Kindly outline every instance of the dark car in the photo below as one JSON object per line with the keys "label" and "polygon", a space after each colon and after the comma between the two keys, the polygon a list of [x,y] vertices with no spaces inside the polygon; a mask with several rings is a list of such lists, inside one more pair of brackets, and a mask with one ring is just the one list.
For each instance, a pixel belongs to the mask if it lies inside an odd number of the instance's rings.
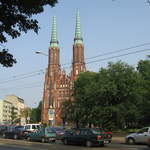
{"label": "dark car", "polygon": [[24,126],[8,126],[7,130],[3,132],[3,138],[4,138],[19,139],[24,138],[25,134],[25,131]]}
{"label": "dark car", "polygon": [[57,140],[61,140],[62,139],[65,132],[62,128],[58,127],[50,127],[52,131],[56,133],[56,138]]}
{"label": "dark car", "polygon": [[65,145],[68,144],[74,144],[87,145],[85,146],[90,147],[94,145],[103,146],[105,145],[103,144],[107,144],[111,143],[111,135],[109,138],[105,133],[100,131],[96,129],[93,129],[89,128],[87,129],[79,129],[67,130],[64,135],[62,140]]}
{"label": "dark car", "polygon": [[4,125],[0,125],[0,135],[4,135],[2,134],[7,130],[8,126]]}

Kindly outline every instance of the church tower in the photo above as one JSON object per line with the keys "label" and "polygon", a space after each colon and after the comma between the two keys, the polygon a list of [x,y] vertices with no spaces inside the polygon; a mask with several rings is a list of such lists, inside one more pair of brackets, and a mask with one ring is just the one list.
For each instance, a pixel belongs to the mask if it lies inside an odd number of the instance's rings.
{"label": "church tower", "polygon": [[76,80],[78,75],[79,75],[80,72],[84,72],[86,70],[84,56],[84,50],[83,39],[81,33],[80,17],[80,15],[78,11],[76,17],[76,22],[75,35],[73,47],[73,55],[72,70],[72,80]]}
{"label": "church tower", "polygon": [[[50,109],[53,108],[54,102],[54,97],[53,97],[56,87],[58,74],[60,71],[60,50],[58,44],[57,34],[56,21],[56,17],[54,16],[52,21],[52,25],[51,38],[49,50],[48,68],[47,68],[45,77],[44,92],[43,96],[42,113],[42,122],[45,123],[49,123],[49,121],[50,119],[48,114]],[[51,119],[52,121],[52,118]]]}

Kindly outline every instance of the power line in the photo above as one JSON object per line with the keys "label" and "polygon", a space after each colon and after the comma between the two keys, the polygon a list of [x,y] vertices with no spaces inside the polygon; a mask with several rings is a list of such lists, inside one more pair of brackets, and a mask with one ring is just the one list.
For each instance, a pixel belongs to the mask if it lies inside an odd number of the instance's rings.
{"label": "power line", "polygon": [[[109,57],[102,59],[97,60],[88,62],[84,64],[89,64],[102,61],[115,58],[125,56],[132,54],[143,52],[148,51],[150,50],[150,47],[149,49],[145,49],[132,52],[123,54],[110,57]],[[41,74],[39,73],[31,75],[24,77],[23,77],[13,80],[9,80],[1,82],[0,83],[1,84],[7,83],[7,82],[19,80],[31,77],[33,77]]]}
{"label": "power line", "polygon": [[88,62],[85,64],[88,64],[102,61],[115,58],[124,56],[137,53],[148,51],[150,51],[150,47],[149,49],[145,49],[132,52],[124,54],[114,56],[110,57],[109,57],[102,59],[97,60]]}
{"label": "power line", "polygon": [[[39,84],[42,84],[44,82],[42,81],[40,82],[35,82],[27,84],[25,84],[17,86],[18,88],[20,87],[23,88],[21,87],[31,86]],[[15,87],[10,87],[4,88],[0,88],[1,91],[12,89],[16,89],[16,85]]]}
{"label": "power line", "polygon": [[91,59],[103,56],[117,53],[129,50],[136,48],[142,47],[148,45],[150,45],[150,43],[145,43],[143,44],[138,45],[134,46],[133,46],[126,48],[121,49],[114,51],[109,52],[98,55],[86,58],[84,59]]}
{"label": "power line", "polygon": [[[19,90],[31,88],[36,87],[41,87],[43,85],[40,84],[38,84],[33,86],[21,87],[20,89],[20,87],[12,89],[15,90],[13,89],[17,90],[15,89]],[[5,91],[4,90],[4,92],[5,92]]]}
{"label": "power line", "polygon": [[[105,53],[94,56],[85,58],[85,60],[92,59],[99,57],[105,56],[108,55],[117,53],[129,50],[136,48],[142,47],[145,46],[150,45],[150,42],[146,43],[145,43],[133,46],[121,49],[120,49],[113,51],[112,51]],[[63,65],[67,65],[71,63],[64,63],[66,64],[61,64]]]}
{"label": "power line", "polygon": [[[8,82],[16,81],[16,80],[22,80],[22,79],[30,78],[30,77],[38,76],[38,75],[41,75],[41,73],[39,72],[35,74],[32,75],[29,75],[24,77],[21,77],[14,80],[14,79],[11,79],[6,81],[2,81],[2,82],[0,82],[0,84],[8,83]],[[43,73],[42,74],[43,74]]]}
{"label": "power line", "polygon": [[[19,80],[24,79],[29,77],[33,77],[37,75],[41,75],[41,72],[44,73],[44,69],[39,69],[41,70],[33,71],[35,72],[26,73],[18,75],[15,75],[10,78],[14,78],[12,79],[4,79],[4,82],[3,79],[0,83],[0,84],[7,83],[7,82]],[[120,52],[121,52],[135,48],[141,47],[143,46],[150,45],[150,43],[145,43],[143,44],[142,44],[126,48],[110,52],[101,54],[102,55],[99,55],[87,58],[85,59],[92,59],[103,56],[113,54]],[[119,55],[106,58],[98,60],[92,61],[85,63],[86,64],[95,63],[93,62],[103,61],[105,60],[114,58],[123,56],[136,53],[142,52],[144,50],[138,50],[140,51],[129,52],[131,53],[123,54]],[[66,64],[62,64],[62,66],[65,65],[71,65],[71,63],[64,63]],[[62,67],[63,69],[67,69],[71,67],[69,66],[67,67]]]}

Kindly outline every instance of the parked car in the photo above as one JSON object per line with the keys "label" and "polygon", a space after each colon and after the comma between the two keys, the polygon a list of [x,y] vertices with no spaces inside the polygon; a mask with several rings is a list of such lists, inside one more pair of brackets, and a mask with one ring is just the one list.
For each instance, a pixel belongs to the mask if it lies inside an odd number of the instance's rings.
{"label": "parked car", "polygon": [[39,129],[41,126],[40,124],[26,124],[24,127],[27,133],[28,132],[33,132]]}
{"label": "parked car", "polygon": [[8,126],[4,125],[0,125],[0,135],[4,135],[2,134],[7,130]]}
{"label": "parked car", "polygon": [[111,137],[107,137],[107,135],[103,132],[97,130],[97,129],[86,128],[84,129],[77,129],[69,130],[65,131],[65,133],[62,140],[65,145],[68,144],[74,144],[87,145],[85,146],[90,147],[94,145],[103,146],[106,144],[112,143],[111,142]]}
{"label": "parked car", "polygon": [[28,141],[32,141],[30,140],[35,141],[40,141],[44,143],[45,142],[55,142],[56,140],[56,133],[53,131],[52,131],[50,127],[45,127],[47,128],[42,127],[40,128],[34,132],[28,133],[26,137]]}
{"label": "parked car", "polygon": [[145,127],[141,129],[137,132],[136,133],[132,133],[126,136],[125,139],[126,143],[129,144],[134,144],[138,143],[147,144],[147,142],[150,137],[150,127]]}
{"label": "parked car", "polygon": [[56,133],[56,138],[57,140],[61,140],[62,139],[65,132],[62,128],[58,127],[50,127],[52,131]]}
{"label": "parked car", "polygon": [[25,129],[24,131],[24,126],[8,126],[7,130],[3,132],[3,136],[2,134],[3,138],[7,138],[18,139],[24,138],[25,134],[24,133]]}

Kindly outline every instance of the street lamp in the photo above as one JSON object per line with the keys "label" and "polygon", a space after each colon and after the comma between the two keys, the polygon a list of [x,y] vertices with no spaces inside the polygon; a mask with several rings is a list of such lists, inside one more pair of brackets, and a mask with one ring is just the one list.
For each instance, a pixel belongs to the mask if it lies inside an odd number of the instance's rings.
{"label": "street lamp", "polygon": [[46,56],[47,56],[49,55],[41,51],[35,51],[36,54],[40,54]]}

